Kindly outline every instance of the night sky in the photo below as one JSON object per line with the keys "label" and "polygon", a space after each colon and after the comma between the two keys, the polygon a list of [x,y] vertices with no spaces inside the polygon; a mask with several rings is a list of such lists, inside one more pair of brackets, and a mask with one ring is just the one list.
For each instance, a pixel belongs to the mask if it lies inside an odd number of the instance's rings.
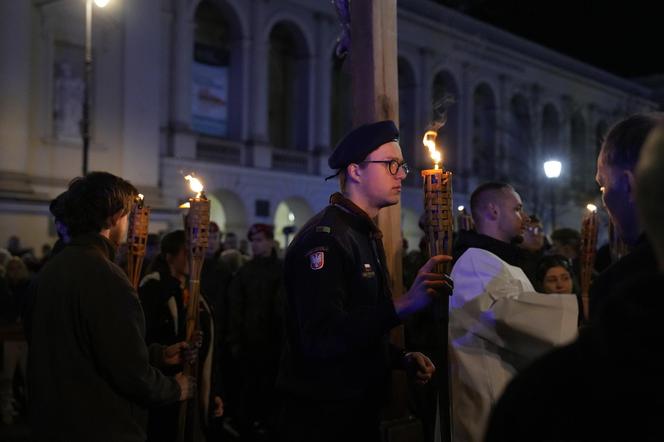
{"label": "night sky", "polygon": [[[555,50],[624,77],[636,77],[654,74],[664,74],[664,61],[662,20],[655,8],[657,1],[631,0],[613,3],[607,0],[567,0],[555,2],[544,0],[433,0],[459,11]],[[650,50],[653,56],[642,56]]]}

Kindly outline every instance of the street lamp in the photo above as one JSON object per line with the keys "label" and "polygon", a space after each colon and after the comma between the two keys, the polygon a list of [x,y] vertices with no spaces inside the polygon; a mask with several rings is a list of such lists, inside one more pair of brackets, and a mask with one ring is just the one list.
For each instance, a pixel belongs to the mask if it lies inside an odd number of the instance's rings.
{"label": "street lamp", "polygon": [[[88,170],[88,162],[90,138],[90,94],[89,90],[91,85],[92,65],[92,0],[86,0],[86,28],[85,51],[85,65],[83,105],[81,127],[81,133],[83,141],[83,175],[86,175]],[[98,7],[103,8],[108,4],[110,0],[94,0],[94,2]]]}
{"label": "street lamp", "polygon": [[555,230],[556,224],[556,206],[554,188],[554,180],[558,178],[561,173],[562,165],[560,161],[554,160],[547,160],[543,165],[545,174],[550,181],[550,189],[551,211],[551,216],[552,230]]}

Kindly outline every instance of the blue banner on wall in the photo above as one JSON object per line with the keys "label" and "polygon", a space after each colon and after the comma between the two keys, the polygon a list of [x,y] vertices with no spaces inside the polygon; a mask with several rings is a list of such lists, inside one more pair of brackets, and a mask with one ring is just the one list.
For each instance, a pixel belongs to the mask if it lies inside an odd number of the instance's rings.
{"label": "blue banner on wall", "polygon": [[228,66],[216,66],[200,63],[192,62],[192,128],[199,133],[226,138],[228,134]]}

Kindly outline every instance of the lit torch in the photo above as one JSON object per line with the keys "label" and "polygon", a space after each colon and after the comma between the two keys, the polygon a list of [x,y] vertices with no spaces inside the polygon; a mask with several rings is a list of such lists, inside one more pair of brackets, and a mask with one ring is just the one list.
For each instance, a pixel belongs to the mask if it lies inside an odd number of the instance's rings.
{"label": "lit torch", "polygon": [[144,205],[144,196],[140,193],[135,199],[129,217],[128,223],[127,246],[127,274],[131,283],[136,290],[140,281],[141,270],[146,250],[150,210],[150,207]]}
{"label": "lit torch", "polygon": [[597,235],[598,231],[597,218],[597,207],[592,204],[587,204],[587,211],[584,215],[581,228],[580,273],[581,296],[582,302],[583,313],[585,320],[589,320],[589,292],[597,248]]}
{"label": "lit torch", "polygon": [[[195,197],[189,198],[188,202],[179,207],[189,209],[184,217],[185,234],[189,260],[189,295],[186,304],[187,313],[186,318],[186,341],[191,343],[199,327],[200,281],[200,276],[208,243],[210,216],[210,201],[206,198],[201,181],[191,175],[184,177],[189,183],[191,190],[196,193]],[[195,419],[187,419],[189,414],[187,410],[189,401],[183,401],[180,410],[178,441],[184,441],[186,433],[190,430]],[[197,374],[197,364],[190,364],[186,363],[183,370],[186,375],[193,376]],[[196,413],[197,405],[190,408],[191,413]],[[192,400],[196,405],[198,398],[196,394]]]}
{"label": "lit torch", "polygon": [[[426,169],[422,171],[424,196],[424,206],[425,214],[424,218],[425,230],[427,236],[429,256],[442,255],[451,255],[454,217],[452,209],[452,173],[444,170],[442,162],[442,153],[436,149],[436,142],[437,132],[430,130],[424,134],[423,143],[427,148],[434,162],[434,169]],[[440,351],[438,358],[440,362],[439,369],[435,371],[436,382],[438,393],[440,428],[442,440],[450,440],[451,435],[445,433],[451,428],[450,419],[451,406],[450,397],[450,371],[448,355],[448,327],[449,303],[447,297],[434,300],[432,306],[436,327],[435,334],[441,339],[439,347]],[[435,272],[449,274],[451,263],[447,262],[436,266]]]}
{"label": "lit torch", "polygon": [[[425,229],[428,238],[429,256],[442,254],[451,256],[452,246],[452,236],[454,220],[452,212],[452,173],[444,170],[442,163],[442,153],[436,149],[436,142],[437,132],[429,130],[424,136],[423,143],[427,148],[434,162],[434,169],[426,169],[421,172],[423,179],[425,216]],[[443,273],[449,273],[451,263],[443,263],[436,271]]]}

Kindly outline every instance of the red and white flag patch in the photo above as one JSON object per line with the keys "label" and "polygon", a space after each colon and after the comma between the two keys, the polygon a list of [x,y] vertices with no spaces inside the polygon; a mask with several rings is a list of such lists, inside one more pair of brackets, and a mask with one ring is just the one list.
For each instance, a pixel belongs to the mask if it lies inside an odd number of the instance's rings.
{"label": "red and white flag patch", "polygon": [[313,270],[319,270],[323,268],[324,266],[324,253],[323,251],[319,251],[317,252],[312,253],[309,255],[310,261],[310,268]]}

